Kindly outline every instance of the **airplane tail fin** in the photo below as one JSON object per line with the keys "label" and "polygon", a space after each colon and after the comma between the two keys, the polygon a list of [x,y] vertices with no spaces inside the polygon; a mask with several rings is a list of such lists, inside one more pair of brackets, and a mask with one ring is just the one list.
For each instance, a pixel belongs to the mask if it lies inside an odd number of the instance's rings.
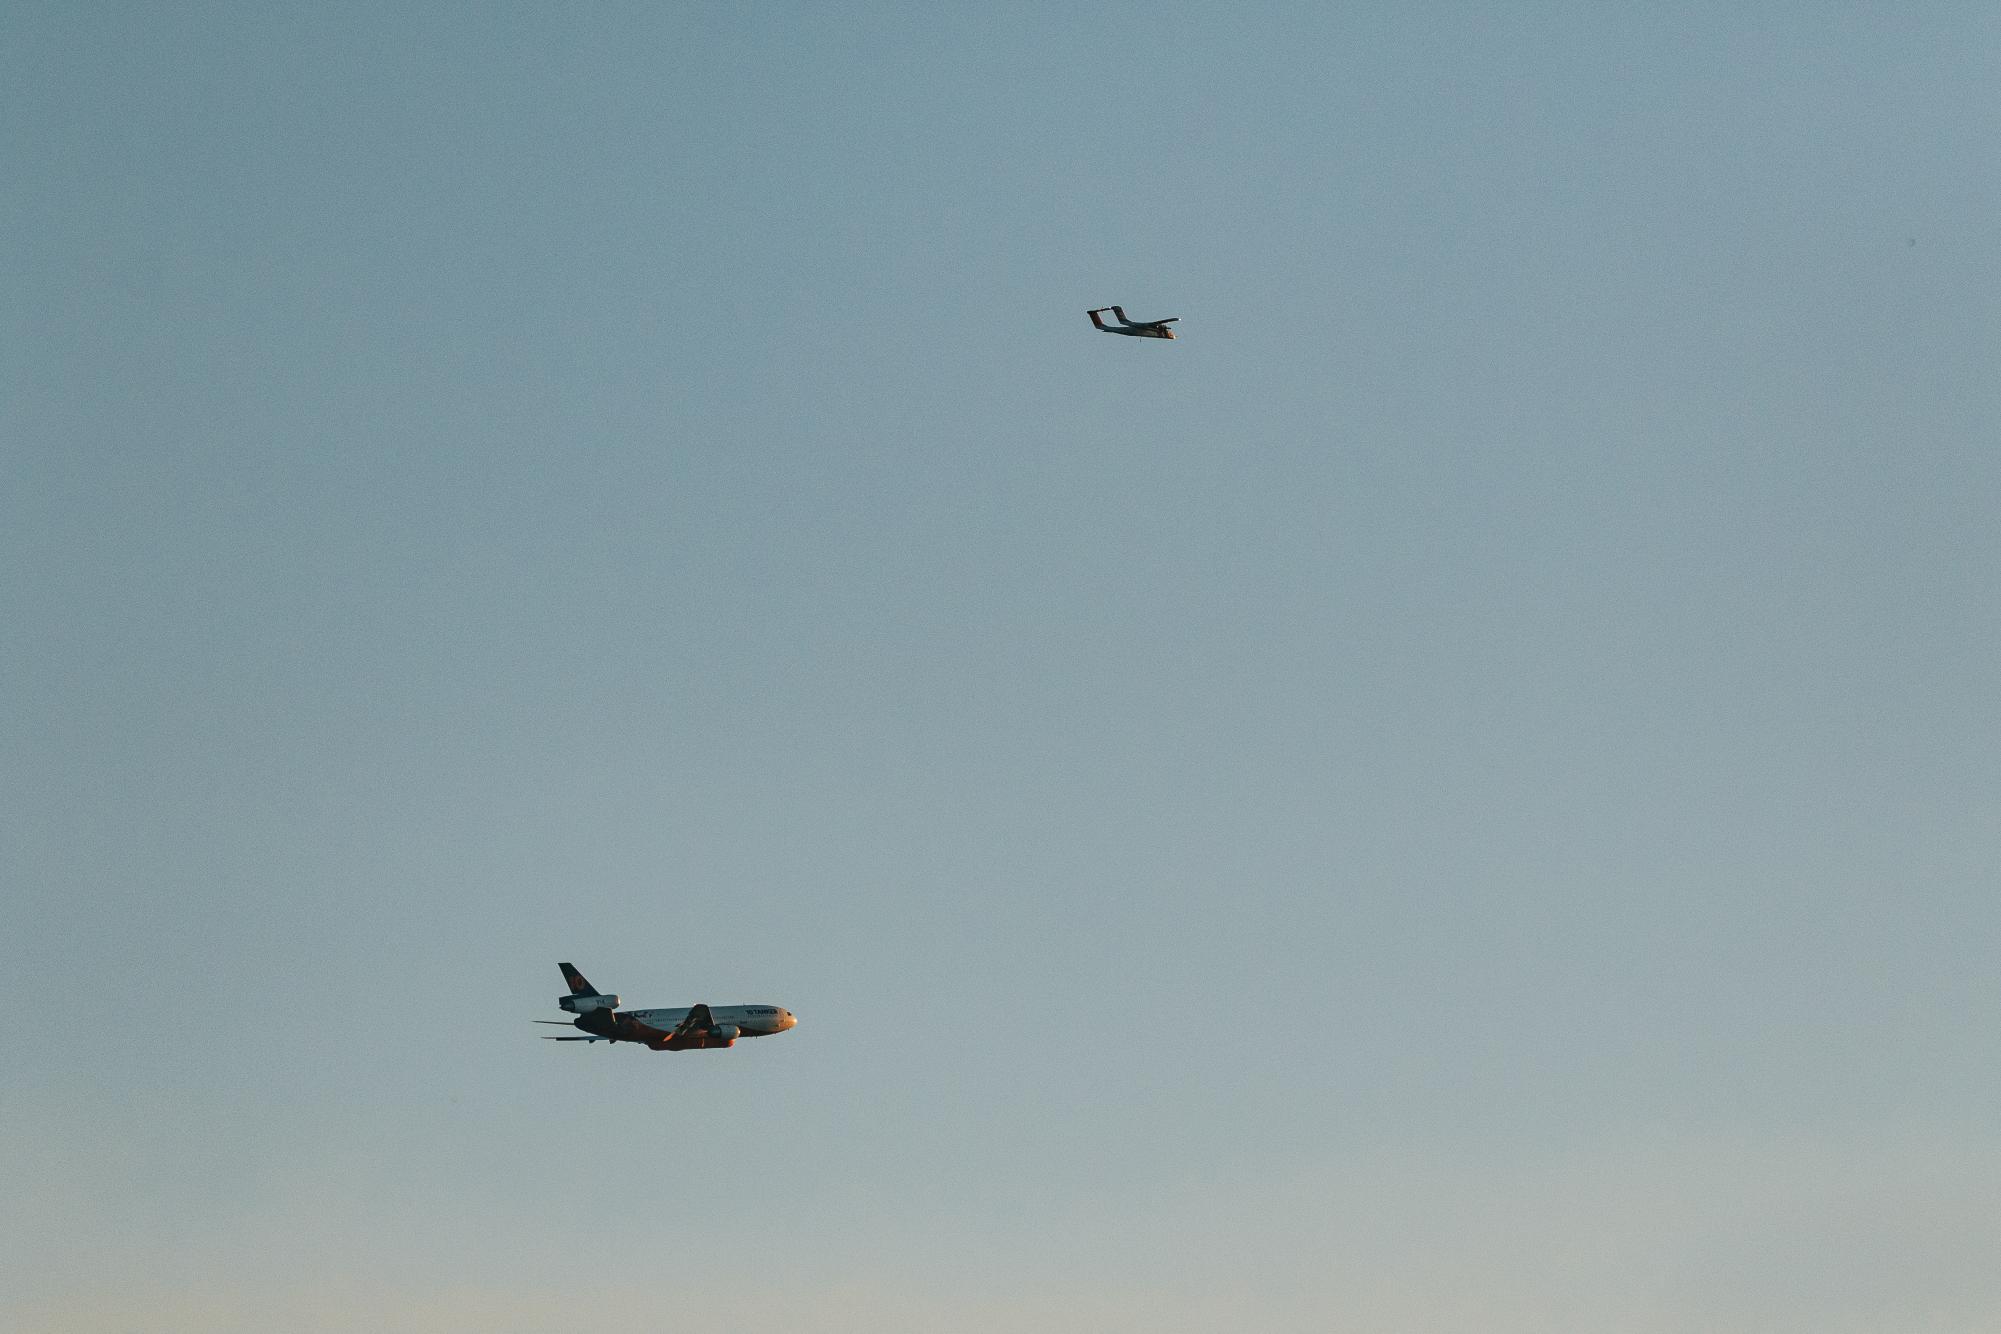
{"label": "airplane tail fin", "polygon": [[1119,306],[1114,306],[1109,308],[1121,324],[1126,324],[1128,325],[1132,323]]}
{"label": "airplane tail fin", "polygon": [[570,962],[564,962],[559,965],[572,996],[596,996],[601,995]]}
{"label": "airplane tail fin", "polygon": [[1094,326],[1102,331],[1108,328],[1101,319],[1100,316],[1103,310],[1108,308],[1099,308],[1087,312]]}

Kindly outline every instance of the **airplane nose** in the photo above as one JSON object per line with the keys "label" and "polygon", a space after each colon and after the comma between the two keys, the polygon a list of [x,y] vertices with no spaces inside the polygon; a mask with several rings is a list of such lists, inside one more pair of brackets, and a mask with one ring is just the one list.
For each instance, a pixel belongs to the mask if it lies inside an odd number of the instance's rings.
{"label": "airplane nose", "polygon": [[796,1016],[788,1010],[784,1012],[783,1019],[783,1027],[788,1030],[796,1026],[797,1022]]}

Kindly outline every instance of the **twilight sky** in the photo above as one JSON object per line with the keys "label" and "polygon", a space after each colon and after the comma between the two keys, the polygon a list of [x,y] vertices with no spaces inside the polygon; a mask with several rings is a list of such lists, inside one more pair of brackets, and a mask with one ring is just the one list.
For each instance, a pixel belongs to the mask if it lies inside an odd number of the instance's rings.
{"label": "twilight sky", "polygon": [[[2001,1327],[2001,986],[2001,249],[2001,13],[1989,4],[1586,5],[43,4],[0,14],[0,919],[13,1030],[0,1065],[0,1327],[28,1332],[567,1331],[1512,1334],[1969,1334]],[[713,1054],[538,1043],[563,958],[634,1005],[775,1002],[800,1014],[796,1032]],[[1098,337],[1085,309],[1182,317],[1176,344]]]}

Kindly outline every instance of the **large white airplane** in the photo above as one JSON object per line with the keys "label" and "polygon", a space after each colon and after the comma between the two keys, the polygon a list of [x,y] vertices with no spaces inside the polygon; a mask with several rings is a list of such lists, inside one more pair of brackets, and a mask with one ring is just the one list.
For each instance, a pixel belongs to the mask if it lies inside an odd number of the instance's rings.
{"label": "large white airplane", "polygon": [[598,1041],[639,1043],[656,1050],[681,1050],[731,1047],[739,1037],[769,1036],[794,1028],[797,1019],[788,1009],[764,1005],[710,1006],[699,1003],[689,1008],[618,1011],[619,997],[598,992],[571,963],[558,964],[571,991],[557,1000],[558,1007],[577,1016],[573,1021],[539,1020],[535,1023],[569,1026],[582,1030],[582,1036],[546,1036],[549,1040],[594,1042]]}

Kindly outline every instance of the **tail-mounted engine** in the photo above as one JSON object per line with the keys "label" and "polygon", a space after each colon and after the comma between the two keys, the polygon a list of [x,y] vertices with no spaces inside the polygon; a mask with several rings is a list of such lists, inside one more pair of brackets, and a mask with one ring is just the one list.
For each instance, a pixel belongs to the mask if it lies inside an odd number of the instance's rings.
{"label": "tail-mounted engine", "polygon": [[566,995],[558,998],[559,1008],[567,1012],[580,1015],[599,1010],[609,1010],[616,1009],[620,998],[616,995]]}

